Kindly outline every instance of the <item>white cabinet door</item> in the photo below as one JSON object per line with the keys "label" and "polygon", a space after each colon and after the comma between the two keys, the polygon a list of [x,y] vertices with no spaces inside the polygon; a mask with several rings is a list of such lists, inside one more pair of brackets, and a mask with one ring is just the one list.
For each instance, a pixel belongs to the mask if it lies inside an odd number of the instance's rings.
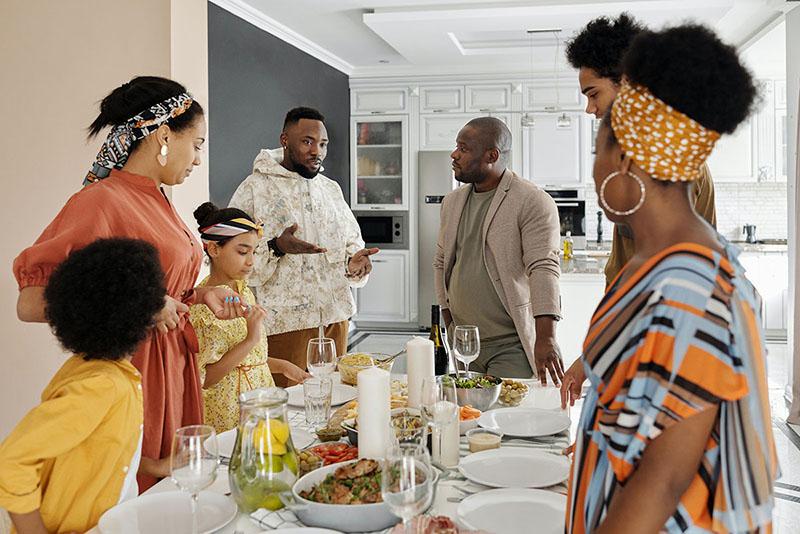
{"label": "white cabinet door", "polygon": [[562,83],[557,86],[554,84],[545,85],[528,83],[523,85],[523,109],[526,111],[553,111],[559,108],[566,110],[581,110],[585,107],[583,103],[583,98],[578,87],[573,84]]}
{"label": "white cabinet door", "polygon": [[739,126],[733,134],[721,136],[708,160],[709,170],[715,181],[744,182],[753,182],[757,180],[755,130],[752,117]]}
{"label": "white cabinet door", "polygon": [[[458,133],[470,120],[480,115],[473,114],[436,114],[432,115],[420,115],[420,150],[454,150],[456,143],[456,138]],[[511,119],[510,114],[492,114],[497,118],[502,121],[511,128]]]}
{"label": "white cabinet door", "polygon": [[578,185],[582,183],[581,174],[581,114],[574,112],[569,113],[533,113],[534,125],[522,128],[523,176],[541,187],[550,186]]}
{"label": "white cabinet door", "polygon": [[464,86],[433,86],[431,87],[420,87],[420,113],[464,112]]}
{"label": "white cabinet door", "polygon": [[511,93],[512,89],[510,84],[500,84],[498,85],[470,85],[466,86],[466,111],[471,112],[478,112],[485,113],[493,111],[511,111]]}
{"label": "white cabinet door", "polygon": [[351,208],[356,209],[381,210],[408,210],[409,179],[408,158],[409,149],[408,138],[408,115],[380,116],[355,116],[351,118]]}
{"label": "white cabinet door", "polygon": [[754,286],[762,298],[762,328],[773,331],[786,331],[788,320],[788,303],[786,297],[788,285],[788,253],[771,253],[743,252],[739,257],[739,261],[745,269],[747,278]]}
{"label": "white cabinet door", "polygon": [[408,252],[402,251],[383,251],[371,258],[373,267],[366,285],[356,290],[357,314],[354,319],[363,322],[379,322],[400,323],[409,322],[408,262]]}
{"label": "white cabinet door", "polygon": [[406,87],[400,88],[357,88],[351,89],[351,114],[357,114],[403,113],[408,113],[408,91]]}
{"label": "white cabinet door", "polygon": [[584,339],[588,330],[591,318],[605,291],[605,279],[603,275],[575,274],[562,275],[560,285],[562,320],[556,324],[556,337],[566,369],[580,356]]}

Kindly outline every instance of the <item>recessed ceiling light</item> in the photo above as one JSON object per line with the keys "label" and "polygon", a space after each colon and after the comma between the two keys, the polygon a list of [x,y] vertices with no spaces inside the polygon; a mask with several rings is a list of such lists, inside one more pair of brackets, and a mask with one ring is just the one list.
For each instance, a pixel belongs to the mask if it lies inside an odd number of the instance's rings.
{"label": "recessed ceiling light", "polygon": [[387,64],[391,61],[385,59],[381,59],[380,61],[379,59],[379,63],[383,64]]}

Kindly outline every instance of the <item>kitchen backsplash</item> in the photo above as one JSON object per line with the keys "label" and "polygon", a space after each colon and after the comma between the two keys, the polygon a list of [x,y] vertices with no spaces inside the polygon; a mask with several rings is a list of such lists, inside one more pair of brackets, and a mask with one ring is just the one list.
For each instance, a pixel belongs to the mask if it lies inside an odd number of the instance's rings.
{"label": "kitchen backsplash", "polygon": [[[787,197],[787,183],[739,183],[715,182],[716,195],[717,227],[721,234],[730,240],[743,240],[743,224],[756,224],[756,238],[786,239],[788,232]],[[600,209],[594,187],[587,187],[585,191],[587,238],[588,243],[594,243],[597,236],[597,213]],[[603,214],[603,238],[606,242],[611,240],[612,225]]]}

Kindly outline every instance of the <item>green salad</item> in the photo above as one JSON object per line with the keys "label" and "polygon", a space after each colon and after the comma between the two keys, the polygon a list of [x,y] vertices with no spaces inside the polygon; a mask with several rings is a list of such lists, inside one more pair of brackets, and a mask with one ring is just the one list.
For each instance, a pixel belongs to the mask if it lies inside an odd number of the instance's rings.
{"label": "green salad", "polygon": [[484,375],[482,376],[467,378],[462,378],[450,377],[456,388],[461,389],[490,388],[496,386],[502,382],[502,379],[489,375]]}

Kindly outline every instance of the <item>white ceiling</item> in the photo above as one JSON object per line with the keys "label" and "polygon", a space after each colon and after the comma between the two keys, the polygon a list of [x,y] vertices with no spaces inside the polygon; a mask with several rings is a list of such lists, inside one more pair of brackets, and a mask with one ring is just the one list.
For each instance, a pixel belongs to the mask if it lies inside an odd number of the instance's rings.
{"label": "white ceiling", "polygon": [[[564,62],[563,43],[590,20],[601,15],[612,16],[627,11],[653,28],[692,20],[712,26],[728,41],[738,46],[744,44],[787,9],[781,0],[653,0],[624,1],[596,0],[521,0],[499,1],[470,0],[329,0],[211,0],[232,12],[243,11],[262,17],[283,30],[279,33],[294,35],[310,52],[354,77],[405,75],[482,73],[531,71],[552,72],[556,58],[560,69],[568,68]],[[559,33],[528,36],[528,29],[561,29]]]}

